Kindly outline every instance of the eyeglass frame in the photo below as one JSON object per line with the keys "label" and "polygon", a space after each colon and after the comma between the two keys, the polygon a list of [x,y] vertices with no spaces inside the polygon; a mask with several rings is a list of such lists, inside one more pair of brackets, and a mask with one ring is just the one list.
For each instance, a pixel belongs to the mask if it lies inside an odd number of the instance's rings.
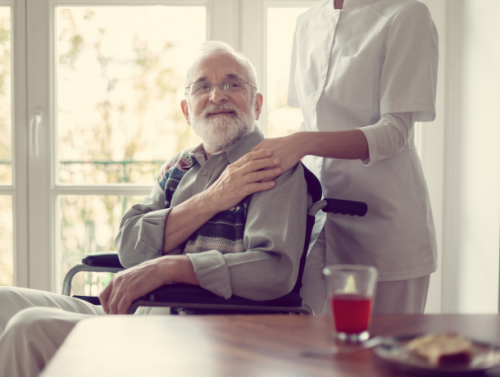
{"label": "eyeglass frame", "polygon": [[[192,84],[195,84],[201,82],[207,82],[211,84],[212,86],[211,90],[205,94],[210,94],[213,90],[216,85],[220,88],[222,92],[227,93],[228,93],[228,91],[223,89],[221,85],[222,85],[223,82],[228,80],[229,79],[224,79],[218,83],[214,83],[208,80],[203,80],[199,81],[191,82],[188,87],[185,88],[185,95],[187,95],[189,93],[190,96],[192,94],[188,92]],[[247,81],[243,81],[244,84],[247,84],[252,88],[256,90],[258,90],[258,88],[249,82]]]}

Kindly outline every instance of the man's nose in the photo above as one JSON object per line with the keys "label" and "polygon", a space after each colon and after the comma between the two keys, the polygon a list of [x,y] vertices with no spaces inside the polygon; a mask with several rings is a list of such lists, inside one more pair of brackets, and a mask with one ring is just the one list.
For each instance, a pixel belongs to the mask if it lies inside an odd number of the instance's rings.
{"label": "man's nose", "polygon": [[210,98],[212,102],[216,103],[220,103],[226,101],[227,101],[227,93],[221,89],[219,85],[214,85],[210,94]]}

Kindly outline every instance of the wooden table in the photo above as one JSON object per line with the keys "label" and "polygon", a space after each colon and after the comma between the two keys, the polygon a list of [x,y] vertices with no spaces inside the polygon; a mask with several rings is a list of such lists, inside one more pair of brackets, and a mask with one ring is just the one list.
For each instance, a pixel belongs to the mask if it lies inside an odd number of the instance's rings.
{"label": "wooden table", "polygon": [[[222,377],[247,376],[271,377],[289,376],[408,376],[406,371],[389,366],[379,359],[370,350],[319,358],[305,358],[298,355],[303,348],[328,346],[331,342],[329,318],[325,316],[276,316],[105,316],[88,319],[79,323],[42,374],[43,377],[78,376],[118,376],[122,377],[157,376],[167,377],[198,376]],[[500,315],[382,315],[373,317],[371,329],[372,335],[396,335],[449,330],[480,340],[500,343]],[[489,372],[487,376],[500,376],[500,368]]]}

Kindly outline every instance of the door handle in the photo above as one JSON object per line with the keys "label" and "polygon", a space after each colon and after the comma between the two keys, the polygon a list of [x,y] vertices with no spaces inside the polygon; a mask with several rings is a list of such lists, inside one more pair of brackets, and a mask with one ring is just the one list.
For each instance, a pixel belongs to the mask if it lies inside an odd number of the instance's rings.
{"label": "door handle", "polygon": [[35,111],[30,120],[30,151],[32,157],[39,157],[39,132],[43,125],[43,112],[40,110],[35,110]]}

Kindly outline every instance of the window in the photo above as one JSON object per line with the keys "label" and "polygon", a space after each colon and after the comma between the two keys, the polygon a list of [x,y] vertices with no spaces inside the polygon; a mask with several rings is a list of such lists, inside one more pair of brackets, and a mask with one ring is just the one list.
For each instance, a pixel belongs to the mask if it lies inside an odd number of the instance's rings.
{"label": "window", "polygon": [[11,8],[7,6],[0,6],[0,185],[4,186],[12,184],[12,107],[11,84],[11,45],[12,41],[11,36]]}
{"label": "window", "polygon": [[[26,9],[21,1],[11,0],[19,17],[20,32],[14,46],[26,67],[28,90],[24,94],[22,80],[13,79],[17,98],[26,97],[25,101],[17,101],[29,133],[24,134],[22,124],[13,128],[14,145],[22,157],[15,165],[10,143],[0,145],[0,230],[0,237],[10,237],[11,243],[3,242],[0,248],[0,265],[18,266],[21,285],[60,292],[63,275],[86,254],[98,251],[114,250],[114,241],[123,213],[150,191],[159,167],[176,152],[200,142],[185,121],[180,109],[185,71],[202,41],[212,39],[225,41],[244,53],[256,66],[266,103],[260,127],[272,137],[296,131],[300,124],[300,110],[287,108],[284,103],[287,87],[290,52],[296,16],[317,1],[211,0],[108,0],[98,5],[94,1],[66,0],[26,0]],[[109,275],[80,274],[74,286],[75,293],[91,294],[110,279]],[[4,108],[0,108],[0,133],[11,133],[9,120],[3,122]],[[5,28],[11,7],[1,7],[1,27]],[[5,49],[0,48],[1,72],[8,72],[9,66],[3,63]],[[30,240],[23,255],[22,239]],[[15,184],[10,185],[8,175],[18,178]],[[30,149],[24,148],[27,139]]]}
{"label": "window", "polygon": [[288,85],[290,73],[290,63],[292,48],[293,35],[297,18],[299,14],[307,10],[309,7],[295,7],[271,6],[267,8],[267,24],[266,22],[267,36],[266,63],[267,91],[267,135],[270,137],[286,136],[298,130],[303,120],[301,110],[297,108],[292,108],[286,105]]}
{"label": "window", "polygon": [[206,10],[205,6],[67,7],[57,6],[55,10],[55,96],[58,162],[56,182],[61,184],[92,185],[119,183],[136,183],[150,185],[167,154],[178,151],[198,141],[197,137],[186,124],[179,105],[184,93],[183,89],[185,68],[193,60],[194,46],[200,45],[206,38]]}
{"label": "window", "polygon": [[11,83],[12,57],[11,52],[12,48],[11,7],[0,4],[0,285],[13,285],[14,281],[13,236],[13,198],[14,192],[12,176],[13,157],[12,150],[12,96]]}
{"label": "window", "polygon": [[[60,269],[56,288],[60,290],[60,281],[70,267],[80,262],[83,256],[92,252],[115,250],[114,239],[118,231],[121,218],[130,206],[141,200],[140,196],[131,197],[120,187],[114,187],[112,192],[120,195],[97,195],[86,186],[92,185],[92,190],[114,184],[127,185],[140,184],[150,186],[164,161],[180,150],[200,142],[186,123],[179,104],[184,94],[184,71],[193,59],[196,49],[206,38],[206,7],[202,5],[181,6],[171,5],[152,6],[116,6],[112,7],[58,6],[54,8],[55,31],[54,36],[54,106],[55,110],[54,135],[57,152],[55,171],[55,184],[61,187],[55,199],[56,206],[57,252],[56,264]],[[89,293],[102,283],[93,274],[87,273],[86,281],[75,281],[74,292]],[[65,189],[80,185],[82,193],[78,195],[65,194]],[[110,276],[103,275],[106,283]]]}
{"label": "window", "polygon": [[13,223],[12,200],[12,195],[0,195],[0,285],[13,285],[13,270],[14,266],[13,261]]}

